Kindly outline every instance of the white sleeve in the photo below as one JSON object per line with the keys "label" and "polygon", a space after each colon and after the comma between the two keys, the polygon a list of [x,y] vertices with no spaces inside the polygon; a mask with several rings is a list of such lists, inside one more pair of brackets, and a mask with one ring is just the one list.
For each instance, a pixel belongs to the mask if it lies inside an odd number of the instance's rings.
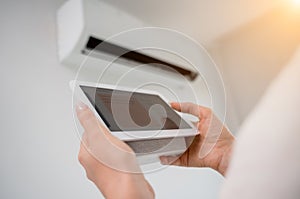
{"label": "white sleeve", "polygon": [[245,122],[242,127],[234,149],[231,163],[221,193],[221,199],[252,199],[256,198],[267,199],[300,199],[300,48],[294,58],[275,80],[256,108]]}

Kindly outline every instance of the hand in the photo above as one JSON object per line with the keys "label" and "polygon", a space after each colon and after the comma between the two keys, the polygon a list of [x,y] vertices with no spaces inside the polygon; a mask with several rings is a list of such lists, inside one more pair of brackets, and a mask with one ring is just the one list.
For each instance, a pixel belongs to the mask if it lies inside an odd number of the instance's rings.
{"label": "hand", "polygon": [[171,103],[172,108],[178,111],[191,114],[199,118],[199,120],[196,125],[199,132],[199,135],[196,136],[187,150],[180,157],[168,156],[164,156],[160,157],[162,164],[168,164],[180,166],[191,167],[209,167],[217,171],[223,175],[225,175],[230,159],[232,149],[235,138],[218,119],[212,112],[209,108],[203,107],[195,104],[189,103]]}
{"label": "hand", "polygon": [[145,179],[137,163],[135,155],[131,148],[126,144],[115,137],[102,125],[87,106],[81,103],[77,108],[77,115],[79,120],[85,131],[83,135],[78,159],[86,171],[87,177],[96,185],[106,198],[154,198],[154,192],[151,186]]}

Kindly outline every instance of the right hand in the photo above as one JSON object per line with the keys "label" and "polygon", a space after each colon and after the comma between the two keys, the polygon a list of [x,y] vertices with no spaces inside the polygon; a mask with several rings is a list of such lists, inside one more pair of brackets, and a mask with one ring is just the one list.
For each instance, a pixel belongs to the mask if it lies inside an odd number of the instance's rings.
{"label": "right hand", "polygon": [[217,171],[223,175],[225,175],[225,173],[229,164],[232,149],[235,138],[223,124],[219,120],[213,113],[209,108],[204,107],[191,103],[178,103],[174,102],[176,103],[171,103],[172,108],[178,111],[191,114],[199,118],[199,120],[197,123],[197,128],[199,133],[194,139],[188,149],[180,157],[168,156],[161,156],[160,159],[162,164],[167,164],[179,166],[192,167],[209,167]]}

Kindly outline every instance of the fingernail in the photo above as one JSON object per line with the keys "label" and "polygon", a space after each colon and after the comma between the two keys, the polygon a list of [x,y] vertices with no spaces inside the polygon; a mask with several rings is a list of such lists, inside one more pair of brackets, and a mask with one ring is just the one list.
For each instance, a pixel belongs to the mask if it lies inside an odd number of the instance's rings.
{"label": "fingernail", "polygon": [[161,164],[165,165],[166,163],[167,165],[167,158],[165,157],[160,157],[160,160]]}
{"label": "fingernail", "polygon": [[82,102],[80,101],[76,106],[77,111],[82,111],[88,108],[88,106]]}

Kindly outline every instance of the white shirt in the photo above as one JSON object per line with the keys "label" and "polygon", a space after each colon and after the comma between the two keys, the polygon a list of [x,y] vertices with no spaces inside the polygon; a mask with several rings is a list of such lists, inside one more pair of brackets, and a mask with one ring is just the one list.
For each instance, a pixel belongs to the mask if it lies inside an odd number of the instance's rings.
{"label": "white shirt", "polygon": [[240,131],[224,185],[220,195],[222,199],[300,199],[300,48],[294,58],[275,80],[270,87],[268,91],[243,125]]}

